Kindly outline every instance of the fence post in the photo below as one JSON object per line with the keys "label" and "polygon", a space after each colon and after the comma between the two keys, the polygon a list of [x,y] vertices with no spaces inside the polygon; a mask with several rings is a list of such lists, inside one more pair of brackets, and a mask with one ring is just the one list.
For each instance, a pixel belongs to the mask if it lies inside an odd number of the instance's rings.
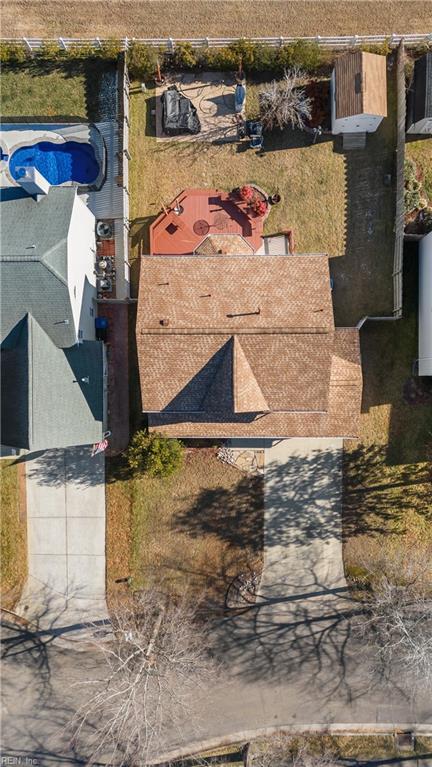
{"label": "fence post", "polygon": [[283,47],[284,43],[284,39],[281,35],[279,38],[279,46],[282,47]]}
{"label": "fence post", "polygon": [[28,49],[31,54],[33,53],[33,51],[32,47],[27,38],[23,37],[23,40],[26,45]]}
{"label": "fence post", "polygon": [[126,51],[128,50],[129,46],[129,42],[128,37],[125,37],[123,43],[123,50]]}
{"label": "fence post", "polygon": [[209,37],[206,37],[205,40],[207,48],[211,47],[210,46],[210,42]]}
{"label": "fence post", "polygon": [[96,43],[98,48],[102,48],[102,44],[100,38],[98,37],[96,37]]}
{"label": "fence post", "polygon": [[169,37],[168,40],[168,47],[171,52],[173,52],[175,46],[174,41],[172,37]]}
{"label": "fence post", "polygon": [[60,48],[61,46],[63,50],[67,50],[67,46],[63,38],[60,37],[59,40]]}

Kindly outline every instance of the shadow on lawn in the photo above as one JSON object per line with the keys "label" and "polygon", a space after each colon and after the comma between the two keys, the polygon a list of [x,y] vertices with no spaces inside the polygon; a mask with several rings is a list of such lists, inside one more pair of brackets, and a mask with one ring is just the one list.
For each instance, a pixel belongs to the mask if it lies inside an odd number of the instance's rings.
{"label": "shadow on lawn", "polygon": [[344,503],[343,530],[345,539],[358,535],[386,533],[390,530],[401,535],[405,533],[406,515],[413,509],[426,520],[432,521],[432,513],[430,501],[432,474],[431,465],[415,463],[397,467],[397,474],[393,473],[393,467],[387,463],[387,446],[376,445],[368,446],[359,445],[355,450],[344,453],[344,482],[343,499]]}
{"label": "shadow on lawn", "polygon": [[244,477],[232,488],[228,489],[223,487],[207,488],[201,491],[192,506],[176,515],[174,525],[176,530],[185,533],[193,538],[200,538],[206,535],[215,535],[230,546],[237,548],[246,548],[255,553],[262,551],[263,545],[263,477]]}

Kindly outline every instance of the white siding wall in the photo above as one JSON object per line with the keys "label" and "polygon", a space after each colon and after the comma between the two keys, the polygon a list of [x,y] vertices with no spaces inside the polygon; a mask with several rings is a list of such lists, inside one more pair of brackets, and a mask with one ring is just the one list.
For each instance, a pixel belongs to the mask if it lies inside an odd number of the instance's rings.
{"label": "white siding wall", "polygon": [[79,338],[79,331],[82,331],[82,339],[95,339],[94,318],[91,312],[94,308],[94,300],[96,296],[96,282],[94,271],[96,246],[95,237],[95,218],[82,200],[76,195],[68,235],[68,284],[77,338]]}
{"label": "white siding wall", "polygon": [[422,238],[419,244],[419,352],[418,372],[420,376],[432,376],[432,232]]}

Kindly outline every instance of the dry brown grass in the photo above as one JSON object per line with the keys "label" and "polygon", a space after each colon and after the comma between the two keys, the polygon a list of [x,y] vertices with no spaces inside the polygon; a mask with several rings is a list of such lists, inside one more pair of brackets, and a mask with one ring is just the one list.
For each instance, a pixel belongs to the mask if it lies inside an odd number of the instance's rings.
{"label": "dry brown grass", "polygon": [[73,0],[65,13],[65,4],[60,0],[8,0],[2,6],[2,36],[9,36],[127,36],[131,37],[236,36],[295,36],[361,34],[424,33],[432,28],[432,5],[422,0],[379,0],[270,0],[255,0],[252,13],[250,2],[243,0],[219,0],[216,7],[213,0],[183,0],[181,7],[178,0],[112,0],[105,2],[98,0]]}
{"label": "dry brown grass", "polygon": [[20,594],[27,572],[27,548],[24,479],[22,464],[18,465],[13,460],[3,459],[0,463],[0,482],[1,538],[0,577],[1,589],[0,594],[2,607],[12,609]]}
{"label": "dry brown grass", "polygon": [[109,593],[113,594],[122,587],[114,583],[115,578],[131,576],[134,589],[156,582],[171,591],[180,592],[188,588],[200,593],[206,591],[220,602],[231,579],[247,567],[259,569],[261,561],[263,530],[263,512],[262,479],[246,477],[236,469],[217,460],[214,449],[210,448],[187,449],[184,468],[174,477],[161,479],[144,476],[132,479],[128,477],[118,460],[109,466],[107,492],[107,561]]}

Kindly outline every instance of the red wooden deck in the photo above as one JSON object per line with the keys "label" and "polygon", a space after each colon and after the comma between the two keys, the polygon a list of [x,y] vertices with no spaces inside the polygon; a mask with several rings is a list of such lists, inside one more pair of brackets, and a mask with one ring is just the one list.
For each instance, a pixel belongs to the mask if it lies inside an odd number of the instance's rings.
{"label": "red wooden deck", "polygon": [[150,250],[152,255],[192,255],[208,234],[225,235],[233,234],[242,236],[255,253],[261,245],[263,230],[263,217],[258,216],[249,210],[247,204],[243,202],[233,193],[228,193],[215,189],[188,189],[183,191],[153,223],[150,228]]}

